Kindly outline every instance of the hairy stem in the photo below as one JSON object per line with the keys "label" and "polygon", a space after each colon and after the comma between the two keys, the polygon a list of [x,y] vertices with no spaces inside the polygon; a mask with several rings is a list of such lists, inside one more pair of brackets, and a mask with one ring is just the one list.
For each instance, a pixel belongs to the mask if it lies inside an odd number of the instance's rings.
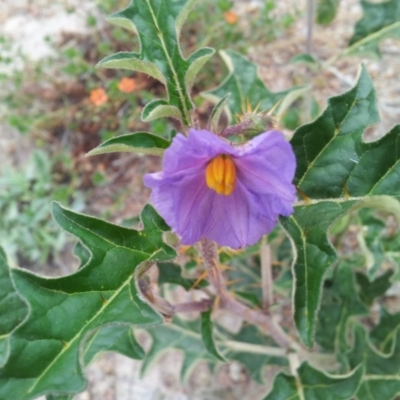
{"label": "hairy stem", "polygon": [[239,123],[225,128],[219,135],[225,137],[241,134],[247,131],[248,129],[252,127],[252,121],[250,120],[246,120]]}
{"label": "hairy stem", "polygon": [[274,118],[272,117],[272,113],[276,107],[274,105],[273,109],[259,113],[251,112],[245,113],[242,117],[242,121],[234,125],[227,127],[219,133],[219,136],[227,137],[242,134],[247,135],[251,137],[257,135],[270,129],[274,126]]}
{"label": "hairy stem", "polygon": [[202,299],[204,300],[182,303],[174,304],[173,307],[175,313],[181,313],[197,311],[198,312],[208,311],[212,305],[213,301],[209,299]]}
{"label": "hairy stem", "polygon": [[203,238],[200,242],[200,247],[204,262],[205,267],[208,273],[209,281],[216,291],[219,307],[239,316],[248,322],[256,325],[269,332],[272,338],[282,347],[286,349],[295,348],[299,347],[297,343],[288,336],[278,324],[274,321],[272,317],[266,314],[249,308],[234,298],[228,291],[219,265],[219,261],[216,244],[209,240]]}

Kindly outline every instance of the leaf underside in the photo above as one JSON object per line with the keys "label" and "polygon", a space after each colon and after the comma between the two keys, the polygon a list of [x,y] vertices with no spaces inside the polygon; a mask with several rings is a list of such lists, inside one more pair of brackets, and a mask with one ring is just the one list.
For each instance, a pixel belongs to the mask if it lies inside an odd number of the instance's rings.
{"label": "leaf underside", "polygon": [[156,155],[162,155],[165,149],[170,145],[169,141],[158,136],[147,132],[135,132],[135,133],[118,136],[110,139],[104,142],[89,152],[86,156],[90,156],[114,152],[128,152],[145,154]]}

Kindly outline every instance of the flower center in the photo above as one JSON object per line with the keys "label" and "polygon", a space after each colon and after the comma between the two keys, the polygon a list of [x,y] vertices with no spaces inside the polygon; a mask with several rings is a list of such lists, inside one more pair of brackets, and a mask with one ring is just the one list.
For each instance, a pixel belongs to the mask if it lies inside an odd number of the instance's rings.
{"label": "flower center", "polygon": [[208,165],[205,172],[206,182],[207,186],[211,189],[218,193],[223,195],[228,196],[232,193],[235,187],[236,179],[236,169],[235,165],[230,156],[224,154],[220,154],[211,160]]}

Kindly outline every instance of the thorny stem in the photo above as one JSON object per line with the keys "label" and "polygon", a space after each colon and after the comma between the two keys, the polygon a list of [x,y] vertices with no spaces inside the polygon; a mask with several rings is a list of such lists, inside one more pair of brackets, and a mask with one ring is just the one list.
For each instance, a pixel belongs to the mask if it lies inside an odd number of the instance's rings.
{"label": "thorny stem", "polygon": [[252,121],[250,120],[245,120],[239,123],[228,127],[221,131],[219,135],[225,137],[241,134],[248,130],[252,125]]}
{"label": "thorny stem", "polygon": [[275,322],[269,315],[250,309],[235,299],[227,290],[222,273],[218,265],[218,256],[216,244],[208,239],[203,238],[200,242],[200,247],[205,267],[208,273],[209,280],[211,284],[215,289],[219,300],[218,304],[220,308],[227,310],[241,317],[245,320],[262,328],[268,331],[274,340],[282,347],[286,349],[298,348],[297,343],[290,338]]}
{"label": "thorny stem", "polygon": [[229,126],[222,130],[218,135],[223,137],[227,137],[235,135],[246,134],[252,136],[259,134],[268,130],[274,125],[273,123],[274,119],[271,112],[275,109],[275,105],[274,108],[267,112],[256,113],[254,112],[249,112],[243,115],[241,122],[231,126]]}
{"label": "thorny stem", "polygon": [[262,298],[262,306],[265,311],[268,311],[270,307],[273,303],[273,280],[272,273],[271,252],[270,247],[267,242],[267,237],[264,235],[261,242],[260,252],[261,264],[261,275],[262,281],[261,283],[263,300]]}

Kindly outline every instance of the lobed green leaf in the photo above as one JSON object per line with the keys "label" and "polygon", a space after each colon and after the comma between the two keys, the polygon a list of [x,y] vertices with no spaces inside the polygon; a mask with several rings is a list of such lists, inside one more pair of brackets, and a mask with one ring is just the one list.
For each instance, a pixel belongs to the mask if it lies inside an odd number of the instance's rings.
{"label": "lobed green leaf", "polygon": [[369,340],[365,329],[359,325],[357,325],[354,332],[354,346],[347,356],[351,367],[362,364],[365,370],[361,385],[357,393],[357,399],[362,400],[369,398],[376,399],[383,399],[392,400],[400,391],[400,332],[397,328],[395,335],[390,342],[390,349],[388,353],[383,353],[373,347]]}
{"label": "lobed green leaf", "polygon": [[96,355],[102,352],[110,351],[117,352],[130,358],[139,360],[143,359],[145,354],[144,351],[137,341],[130,326],[120,325],[110,325],[108,326],[102,327],[97,330],[90,333],[86,339],[85,348],[83,352],[83,364],[88,365]]}
{"label": "lobed green leaf", "polygon": [[146,373],[152,364],[168,349],[179,349],[183,354],[183,364],[181,370],[181,379],[186,380],[195,365],[201,360],[205,360],[211,363],[215,362],[214,356],[210,355],[203,342],[200,332],[200,320],[190,321],[185,321],[178,318],[174,317],[171,323],[155,327],[151,327],[146,329],[149,333],[152,339],[152,344],[150,349],[147,353],[142,365],[142,374]]}
{"label": "lobed green leaf", "polygon": [[296,255],[293,267],[295,280],[294,299],[294,315],[296,326],[304,343],[308,346],[312,346],[315,326],[315,316],[319,306],[322,280],[325,272],[336,260],[337,256],[326,236],[327,230],[335,220],[355,207],[379,207],[400,216],[399,203],[390,196],[400,196],[400,187],[397,183],[400,177],[400,150],[398,144],[400,137],[400,126],[394,127],[386,136],[375,142],[364,142],[362,136],[365,129],[379,120],[375,99],[375,91],[366,70],[362,66],[356,86],[345,94],[330,99],[326,110],[313,122],[298,128],[291,142],[297,161],[295,181],[301,195],[305,199],[304,204],[295,207],[295,213],[290,217],[281,219],[283,225],[292,239]]}
{"label": "lobed green leaf", "polygon": [[379,46],[379,42],[385,38],[392,37],[400,39],[400,3],[396,0],[392,0],[376,3],[368,1],[362,0],[361,4],[363,11],[363,16],[356,24],[354,33],[349,42],[350,47],[343,53],[347,55],[361,54],[365,53],[372,56],[376,57],[380,55]]}
{"label": "lobed green leaf", "polygon": [[362,300],[369,306],[371,306],[375,298],[384,295],[387,290],[392,286],[390,280],[394,272],[393,270],[389,270],[371,282],[366,275],[360,272],[356,273],[357,282],[360,287],[360,296]]}
{"label": "lobed green leaf", "polygon": [[396,336],[400,326],[400,313],[392,314],[387,311],[383,306],[380,311],[380,319],[379,324],[374,327],[370,332],[370,340],[373,345],[379,350],[384,353],[390,353],[391,349],[392,343]]}
{"label": "lobed green leaf", "polygon": [[350,374],[339,376],[330,376],[312,367],[307,363],[303,363],[297,371],[297,377],[287,375],[283,373],[278,374],[274,382],[273,388],[269,394],[263,400],[304,400],[302,399],[313,400],[321,399],[330,400],[348,400],[352,398],[356,392],[362,378],[363,370],[359,367],[353,370]]}
{"label": "lobed green leaf", "polygon": [[24,320],[28,313],[28,308],[15,289],[12,283],[5,253],[0,246],[0,316],[1,314],[0,323],[0,366],[6,361],[9,349],[8,346],[9,338],[13,330]]}
{"label": "lobed green leaf", "polygon": [[[151,206],[147,205],[141,215],[144,228],[140,231],[119,227],[97,219],[70,211],[55,203],[53,207],[53,215],[60,226],[77,237],[90,252],[91,257],[87,264],[71,275],[53,279],[42,278],[22,269],[11,269],[12,280],[18,292],[22,294],[30,309],[29,317],[13,333],[9,340],[10,350],[8,360],[0,370],[0,400],[30,399],[46,393],[70,394],[83,390],[85,385],[82,369],[83,361],[80,355],[83,344],[97,329],[109,324],[136,325],[147,325],[161,322],[162,318],[142,298],[136,287],[133,275],[138,271],[142,263],[149,260],[167,260],[175,257],[175,252],[163,243],[162,234],[168,227]],[[98,349],[104,349],[104,345],[97,346]]]}
{"label": "lobed green leaf", "polygon": [[188,14],[195,4],[197,0],[133,0],[130,6],[124,10],[111,16],[109,20],[113,23],[137,33],[140,40],[141,47],[139,52],[121,52],[108,57],[101,61],[98,66],[108,68],[121,68],[140,71],[150,75],[164,84],[167,91],[167,99],[154,101],[146,106],[142,113],[142,119],[146,121],[162,117],[171,117],[183,120],[185,125],[190,126],[191,122],[190,111],[193,107],[190,95],[190,91],[196,75],[202,67],[214,53],[214,49],[204,48],[198,50],[186,59],[182,55],[179,43],[179,37],[182,26]]}
{"label": "lobed green leaf", "polygon": [[398,165],[399,156],[396,144],[400,131],[400,127],[396,127],[387,135],[380,140],[375,142],[366,143],[362,141],[362,135],[365,129],[379,121],[374,88],[366,69],[362,66],[357,83],[350,91],[342,95],[329,99],[328,106],[321,116],[311,123],[300,127],[295,133],[291,142],[297,161],[297,168],[295,178],[295,183],[308,198],[321,199],[372,195],[373,194],[392,194],[396,189],[387,191],[389,185],[396,177]]}
{"label": "lobed green leaf", "polygon": [[356,316],[368,315],[368,309],[358,296],[355,282],[354,268],[349,261],[341,261],[333,272],[331,279],[325,281],[323,296],[318,314],[318,319],[316,333],[316,341],[327,351],[340,353],[347,350],[349,340],[348,323],[350,318]]}
{"label": "lobed green leaf", "polygon": [[334,221],[352,208],[355,203],[351,202],[339,203],[326,201],[320,203],[304,206],[295,207],[295,212],[291,217],[281,218],[281,223],[291,238],[296,253],[294,262],[292,267],[295,278],[294,299],[294,320],[302,341],[308,346],[312,347],[315,327],[315,321],[320,302],[322,281],[326,271],[337,259],[336,252],[328,240],[327,231]]}

